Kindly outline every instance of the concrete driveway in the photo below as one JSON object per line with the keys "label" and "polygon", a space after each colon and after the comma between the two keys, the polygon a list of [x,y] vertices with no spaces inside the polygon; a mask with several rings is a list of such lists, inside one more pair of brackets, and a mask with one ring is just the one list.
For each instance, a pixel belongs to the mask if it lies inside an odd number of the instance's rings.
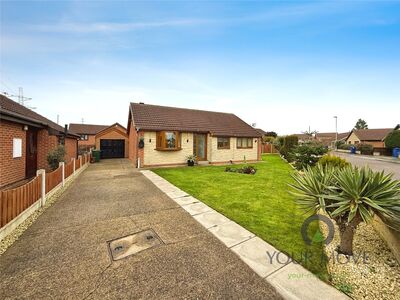
{"label": "concrete driveway", "polygon": [[[139,172],[132,168],[127,160],[104,160],[100,163],[89,166],[64,193],[58,201],[43,214],[0,258],[0,294],[2,299],[15,298],[21,299],[26,298],[32,299],[43,298],[95,299],[170,298],[233,298],[270,299],[281,298],[269,284],[257,275],[224,245],[209,233],[186,212],[159,190]],[[117,261],[111,259],[108,241],[152,228],[161,240],[162,244]]]}
{"label": "concrete driveway", "polygon": [[387,173],[393,173],[393,178],[400,179],[400,163],[381,160],[372,156],[365,156],[350,154],[339,152],[333,152],[334,155],[339,156],[345,159],[354,165],[362,167],[363,166],[369,166],[372,170],[377,171],[384,171]]}

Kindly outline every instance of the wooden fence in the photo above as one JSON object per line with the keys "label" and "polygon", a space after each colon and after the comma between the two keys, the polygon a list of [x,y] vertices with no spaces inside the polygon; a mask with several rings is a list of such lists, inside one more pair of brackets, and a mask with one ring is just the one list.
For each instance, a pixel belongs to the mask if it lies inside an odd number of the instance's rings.
{"label": "wooden fence", "polygon": [[49,173],[46,173],[45,179],[46,181],[46,194],[62,182],[62,166],[59,166],[57,169]]}
{"label": "wooden fence", "polygon": [[[76,159],[72,159],[68,164],[61,163],[57,169],[49,173],[44,173],[44,170],[37,171],[39,174],[29,182],[16,188],[12,189],[0,190],[0,240],[8,234],[5,229],[9,226],[8,231],[22,223],[23,220],[16,220],[18,224],[12,224],[10,223],[20,215],[24,213],[24,211],[36,203],[40,206],[45,204],[46,195],[62,183],[63,184],[67,178],[74,175],[75,171],[90,162],[90,155],[85,154]],[[43,203],[38,203],[38,202],[36,202],[42,198],[44,199]],[[46,178],[42,179],[43,173]],[[31,214],[31,210],[29,210],[28,214]],[[75,160],[75,170],[74,169],[74,160]],[[28,217],[25,213],[24,218]],[[8,225],[13,225],[14,227],[12,227]],[[44,196],[42,194],[44,190]]]}
{"label": "wooden fence", "polygon": [[71,161],[69,163],[65,164],[65,178],[67,178],[71,175],[73,174],[74,170],[74,159],[71,159]]}
{"label": "wooden fence", "polygon": [[41,174],[29,182],[19,187],[12,189],[0,191],[0,228],[4,226],[15,218],[21,213],[35,203],[41,196]]}
{"label": "wooden fence", "polygon": [[266,143],[262,145],[262,153],[278,153],[280,152],[276,150],[273,144],[270,144]]}

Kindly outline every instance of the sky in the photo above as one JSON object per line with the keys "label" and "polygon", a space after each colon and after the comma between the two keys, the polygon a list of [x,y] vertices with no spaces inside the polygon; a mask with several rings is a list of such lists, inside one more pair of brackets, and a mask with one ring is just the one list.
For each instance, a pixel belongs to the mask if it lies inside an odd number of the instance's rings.
{"label": "sky", "polygon": [[400,122],[400,1],[321,1],[315,2],[281,1],[178,1],[174,2],[138,1],[1,1],[0,56],[0,91],[16,95],[19,87],[23,87],[24,95],[33,98],[26,105],[36,107],[35,111],[55,121],[59,115],[60,124],[73,123],[102,124],[120,123],[126,127],[130,102],[136,102],[234,113],[250,124],[255,123],[257,127],[280,134],[300,133],[309,129],[321,132],[335,132],[334,116],[338,116],[338,132],[350,131],[359,117],[365,119],[370,128],[393,127]]}

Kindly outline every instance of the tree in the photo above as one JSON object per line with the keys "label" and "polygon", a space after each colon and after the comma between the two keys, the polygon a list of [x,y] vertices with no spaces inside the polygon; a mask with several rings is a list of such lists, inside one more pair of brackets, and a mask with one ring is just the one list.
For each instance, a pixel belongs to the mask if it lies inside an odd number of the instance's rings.
{"label": "tree", "polygon": [[298,145],[298,137],[295,135],[287,135],[289,136],[285,136],[283,140],[283,144],[281,148],[279,150],[282,156],[283,155],[288,161],[289,157],[289,152],[291,152],[294,147]]}
{"label": "tree", "polygon": [[354,128],[355,129],[368,129],[368,126],[366,121],[362,119],[358,119],[358,120],[355,125]]}
{"label": "tree", "polygon": [[391,149],[393,148],[400,147],[400,130],[395,130],[391,132],[390,132],[386,138],[385,139],[385,145],[386,147]]}
{"label": "tree", "polygon": [[296,169],[301,170],[308,166],[314,166],[319,160],[322,156],[328,152],[328,149],[322,144],[318,142],[310,141],[311,142],[306,142],[299,145],[295,146],[289,154],[290,160],[294,162]]}
{"label": "tree", "polygon": [[266,132],[265,136],[272,137],[276,138],[277,137],[277,133],[273,131],[268,131],[270,132]]}
{"label": "tree", "polygon": [[350,165],[343,168],[337,168],[330,166],[324,166],[317,164],[314,168],[308,167],[305,171],[303,175],[297,173],[293,175],[296,184],[289,184],[294,190],[293,194],[295,195],[297,203],[304,209],[309,212],[317,213],[321,210],[334,220],[339,227],[340,241],[338,252],[347,255],[353,255],[353,239],[357,226],[362,222],[371,222],[375,214],[379,216],[386,225],[400,232],[400,181],[392,179],[392,175],[387,175],[382,172],[374,172],[367,167],[361,168],[354,167]]}
{"label": "tree", "polygon": [[47,160],[50,167],[53,170],[57,169],[59,167],[59,163],[65,161],[65,157],[66,153],[65,148],[63,145],[59,145],[58,147],[50,151],[49,152],[47,155]]}

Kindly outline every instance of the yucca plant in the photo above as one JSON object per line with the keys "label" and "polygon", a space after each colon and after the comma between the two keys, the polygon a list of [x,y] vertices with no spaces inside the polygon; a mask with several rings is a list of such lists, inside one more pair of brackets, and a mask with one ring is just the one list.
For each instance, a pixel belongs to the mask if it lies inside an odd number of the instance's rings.
{"label": "yucca plant", "polygon": [[343,168],[337,168],[330,166],[324,166],[318,165],[314,168],[307,168],[303,174],[297,173],[293,175],[296,184],[289,184],[294,189],[293,194],[296,196],[298,204],[304,209],[310,212],[317,213],[321,210],[329,215],[337,224],[339,228],[340,240],[339,252],[348,255],[353,255],[353,239],[356,228],[362,222],[370,222],[376,213],[388,226],[400,231],[400,181],[392,179],[392,175],[388,175],[383,172],[374,172],[368,168],[359,168],[351,166],[347,166]]}

